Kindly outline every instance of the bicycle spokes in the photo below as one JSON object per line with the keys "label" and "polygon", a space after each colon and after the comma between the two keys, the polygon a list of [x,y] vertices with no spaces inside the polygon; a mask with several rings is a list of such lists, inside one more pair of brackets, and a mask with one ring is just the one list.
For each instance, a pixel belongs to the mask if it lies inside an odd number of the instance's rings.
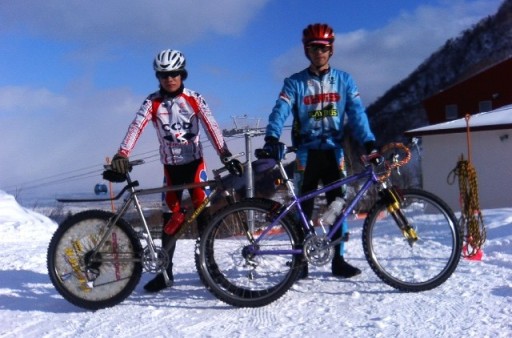
{"label": "bicycle spokes", "polygon": [[390,212],[389,204],[381,200],[370,212],[363,227],[363,248],[368,262],[373,271],[386,283],[400,290],[412,292],[429,290],[443,283],[452,273],[456,267],[460,257],[461,239],[455,216],[442,200],[431,194],[421,190],[409,189],[403,189],[400,202]]}
{"label": "bicycle spokes", "polygon": [[80,289],[85,292],[89,292],[92,288],[92,284],[91,286],[87,277],[83,271],[80,265],[80,261],[78,256],[75,251],[72,247],[69,247],[64,250],[66,260],[71,268],[73,272],[71,273],[65,273],[60,276],[67,280],[67,276],[73,275],[78,281],[80,285]]}
{"label": "bicycle spokes", "polygon": [[117,304],[126,298],[133,290],[139,281],[142,270],[140,254],[142,250],[139,239],[131,226],[121,219],[110,229],[110,221],[115,214],[99,210],[91,210],[78,213],[70,217],[60,225],[50,242],[47,257],[48,270],[52,283],[65,299],[78,306],[90,309],[99,309]]}
{"label": "bicycle spokes", "polygon": [[224,209],[214,216],[209,226],[201,238],[200,263],[201,276],[211,292],[221,299],[233,305],[240,306],[262,306],[281,296],[295,281],[300,270],[299,265],[303,263],[298,248],[302,241],[297,229],[289,218],[284,218],[274,224],[268,220],[273,220],[275,202],[266,200],[254,199],[247,199]]}

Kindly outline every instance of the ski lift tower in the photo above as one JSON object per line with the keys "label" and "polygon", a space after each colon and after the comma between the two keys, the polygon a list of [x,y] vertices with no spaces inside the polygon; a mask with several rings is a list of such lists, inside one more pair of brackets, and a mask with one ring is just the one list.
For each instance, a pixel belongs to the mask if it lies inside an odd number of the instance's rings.
{"label": "ski lift tower", "polygon": [[246,197],[249,198],[254,197],[254,183],[253,181],[254,177],[252,169],[252,138],[256,136],[260,136],[265,134],[264,130],[259,126],[260,118],[250,118],[246,114],[239,116],[232,116],[233,122],[235,126],[235,129],[229,132],[225,131],[224,136],[245,135],[246,161],[246,176],[245,174],[246,182]]}

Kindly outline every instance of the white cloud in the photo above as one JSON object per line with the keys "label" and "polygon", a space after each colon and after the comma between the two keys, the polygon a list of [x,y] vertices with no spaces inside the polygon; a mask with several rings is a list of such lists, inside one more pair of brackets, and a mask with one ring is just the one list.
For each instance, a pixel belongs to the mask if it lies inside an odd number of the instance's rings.
{"label": "white cloud", "polygon": [[[4,187],[27,182],[37,184],[33,180],[48,176],[48,173],[64,173],[98,164],[96,169],[100,170],[106,156],[111,156],[116,152],[121,140],[144,97],[137,97],[128,90],[122,89],[103,91],[91,89],[86,85],[82,85],[82,90],[59,94],[53,93],[48,90],[28,87],[0,87],[0,110],[3,122],[0,126],[0,133],[7,142],[1,147],[0,156],[1,169],[0,186]],[[156,141],[150,130],[139,141],[138,150],[156,149],[154,144],[147,144]],[[73,182],[63,187],[69,189],[73,186]]]}
{"label": "white cloud", "polygon": [[45,88],[32,88],[16,86],[7,86],[5,87],[0,87],[0,111],[2,115],[7,116],[11,114],[23,114],[26,112],[34,112],[61,107],[66,105],[68,101],[66,97],[52,92]]}
{"label": "white cloud", "polygon": [[251,18],[259,12],[269,0],[196,0],[192,1],[170,0],[150,0],[140,1],[106,0],[100,2],[75,0],[48,0],[44,1],[32,0],[18,0],[16,1],[1,1],[0,6],[0,20],[2,24],[1,30],[19,30],[28,31],[51,39],[76,40],[89,41],[92,45],[103,44],[110,45],[118,43],[131,45],[135,44],[171,42],[178,44],[194,41],[204,34],[236,35],[245,29]]}

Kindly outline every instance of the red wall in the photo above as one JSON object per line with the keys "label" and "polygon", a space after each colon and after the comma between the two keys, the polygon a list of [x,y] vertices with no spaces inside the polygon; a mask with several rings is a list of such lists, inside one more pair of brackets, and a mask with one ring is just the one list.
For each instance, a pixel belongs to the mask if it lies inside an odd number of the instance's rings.
{"label": "red wall", "polygon": [[445,106],[452,104],[457,105],[459,115],[455,118],[461,118],[468,114],[472,114],[479,113],[479,102],[484,101],[492,101],[492,110],[508,104],[512,104],[512,57],[505,61],[487,69],[440,92],[424,100],[423,104],[426,110],[430,124],[445,122]]}

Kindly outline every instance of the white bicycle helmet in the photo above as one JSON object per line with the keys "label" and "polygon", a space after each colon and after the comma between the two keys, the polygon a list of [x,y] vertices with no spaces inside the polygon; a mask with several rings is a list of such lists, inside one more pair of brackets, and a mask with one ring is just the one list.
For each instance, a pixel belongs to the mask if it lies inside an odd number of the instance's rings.
{"label": "white bicycle helmet", "polygon": [[160,52],[155,58],[153,63],[153,67],[156,72],[163,72],[178,71],[182,70],[185,71],[186,60],[184,56],[180,51],[167,49]]}

